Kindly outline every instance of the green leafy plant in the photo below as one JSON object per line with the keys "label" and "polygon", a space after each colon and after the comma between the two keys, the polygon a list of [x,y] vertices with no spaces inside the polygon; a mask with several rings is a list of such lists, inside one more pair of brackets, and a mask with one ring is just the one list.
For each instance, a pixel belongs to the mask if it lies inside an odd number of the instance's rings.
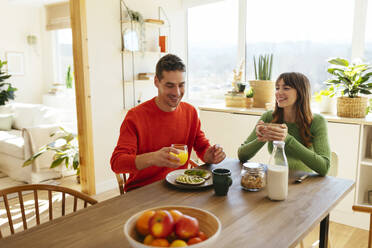
{"label": "green leafy plant", "polygon": [[250,87],[244,91],[246,97],[248,98],[252,98],[254,96],[254,92],[252,88]]}
{"label": "green leafy plant", "polygon": [[320,102],[322,101],[322,97],[324,96],[329,97],[331,98],[335,96],[336,92],[335,87],[334,89],[334,85],[332,85],[327,88],[328,89],[320,90],[319,92],[315,92],[314,94],[314,98],[316,102]]}
{"label": "green leafy plant", "polygon": [[370,98],[369,101],[369,106],[367,106],[366,111],[366,115],[367,115],[372,112],[372,98]]}
{"label": "green leafy plant", "polygon": [[255,79],[258,80],[271,80],[272,72],[273,58],[273,54],[267,54],[263,55],[259,55],[258,61],[256,64],[256,60],[255,55],[253,58],[255,75]]}
{"label": "green leafy plant", "polygon": [[372,82],[370,82],[370,77],[372,76],[372,72],[369,72],[372,68],[371,66],[365,63],[360,62],[354,62],[350,63],[347,59],[339,58],[332,58],[327,61],[331,64],[327,71],[332,75],[331,79],[325,81],[325,83],[329,85],[333,85],[337,90],[340,89],[342,95],[346,95],[351,98],[357,97],[360,94],[365,94],[367,95],[372,94]]}
{"label": "green leafy plant", "polygon": [[67,69],[66,76],[66,88],[71,89],[72,87],[73,82],[73,78],[71,70],[71,65],[69,65]]}
{"label": "green leafy plant", "polygon": [[44,153],[48,151],[54,151],[55,153],[52,164],[51,164],[50,168],[54,168],[61,165],[64,162],[67,169],[71,164],[77,175],[81,174],[80,173],[79,153],[78,140],[76,135],[71,133],[67,131],[61,127],[58,128],[61,129],[56,132],[51,134],[50,137],[57,137],[54,141],[40,148],[39,152],[32,155],[29,159],[24,162],[23,167],[31,165],[34,160],[38,157]]}
{"label": "green leafy plant", "polygon": [[12,87],[10,83],[4,83],[2,82],[11,77],[12,76],[8,74],[4,71],[3,70],[3,66],[7,64],[7,61],[4,61],[0,60],[0,105],[4,105],[10,100],[14,100],[15,94],[14,96],[14,92],[18,89],[13,87]]}

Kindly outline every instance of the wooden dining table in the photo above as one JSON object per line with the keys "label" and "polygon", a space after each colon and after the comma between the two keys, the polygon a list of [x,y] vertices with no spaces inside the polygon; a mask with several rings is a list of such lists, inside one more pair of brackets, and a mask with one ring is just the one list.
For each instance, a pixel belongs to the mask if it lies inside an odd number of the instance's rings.
{"label": "wooden dining table", "polygon": [[218,167],[231,169],[233,182],[226,196],[216,196],[212,187],[195,190],[177,188],[163,180],[102,202],[82,210],[0,240],[0,248],[31,247],[51,247],[55,248],[82,247],[130,247],[124,235],[123,230],[124,223],[134,214],[148,208],[167,205],[179,205],[197,207],[211,212],[219,218],[222,224],[222,231],[213,247],[233,248],[238,247],[261,248],[280,248],[295,247],[316,225],[320,224],[320,247],[327,247],[329,222],[329,214],[333,207],[351,191],[354,186],[354,181],[327,176],[323,177],[313,175],[299,184],[294,184],[291,177],[289,181],[288,198],[284,201],[272,201],[268,199],[266,189],[256,192],[250,192],[242,189],[240,183],[241,166],[238,160],[226,159],[221,163],[217,165],[204,165],[204,169],[212,169]]}

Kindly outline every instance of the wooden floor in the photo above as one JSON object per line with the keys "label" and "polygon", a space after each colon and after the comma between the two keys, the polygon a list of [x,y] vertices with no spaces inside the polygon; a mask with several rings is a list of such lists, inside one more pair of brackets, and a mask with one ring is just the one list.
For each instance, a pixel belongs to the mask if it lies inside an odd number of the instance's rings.
{"label": "wooden floor", "polygon": [[[368,231],[332,222],[330,224],[330,242],[332,248],[366,248],[368,241]],[[9,201],[13,209],[12,214],[15,218],[15,222],[17,226],[16,231],[22,231],[22,221],[20,213],[16,210],[19,205],[18,200],[13,199]],[[4,236],[9,235],[6,214],[3,210],[4,210],[3,202],[0,202],[0,227]],[[305,247],[309,247],[310,248],[313,243],[318,240],[319,230],[319,226],[310,232],[310,233],[304,240]],[[92,197],[96,199],[100,202],[119,195],[118,189],[113,189]],[[80,191],[80,186],[76,183],[74,175],[60,180],[62,186],[69,187]],[[58,195],[53,195],[53,215],[57,217],[61,215],[60,212],[61,197]],[[48,222],[48,211],[44,207],[44,211],[41,215],[41,222]],[[32,194],[24,195],[24,202],[29,202],[30,210],[32,207]],[[28,219],[31,226],[35,225],[35,221],[31,214],[32,214],[31,210]],[[47,194],[40,196],[40,199],[47,199]],[[67,213],[71,209],[67,208]],[[68,200],[72,201],[72,199],[66,199]],[[71,207],[74,204],[70,204]]]}

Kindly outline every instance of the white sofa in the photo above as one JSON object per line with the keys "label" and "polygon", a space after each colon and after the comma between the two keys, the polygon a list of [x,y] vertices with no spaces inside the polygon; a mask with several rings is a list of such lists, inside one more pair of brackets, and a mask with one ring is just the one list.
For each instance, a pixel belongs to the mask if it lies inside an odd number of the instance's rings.
{"label": "white sofa", "polygon": [[39,151],[40,147],[54,140],[54,137],[50,137],[50,134],[58,130],[61,125],[59,117],[60,115],[58,110],[38,104],[11,103],[0,107],[0,115],[5,116],[11,116],[12,120],[12,125],[10,130],[0,130],[0,171],[6,174],[13,179],[29,183],[38,183],[50,179],[59,178],[62,176],[65,166],[61,166],[51,169],[50,168],[53,156],[53,152],[47,152],[36,159],[32,165],[23,167],[23,163],[35,153]]}

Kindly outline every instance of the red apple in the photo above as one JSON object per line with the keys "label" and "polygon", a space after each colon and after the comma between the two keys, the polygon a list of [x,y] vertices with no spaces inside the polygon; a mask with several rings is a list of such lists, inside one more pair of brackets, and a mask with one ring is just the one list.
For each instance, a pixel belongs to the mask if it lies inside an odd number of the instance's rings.
{"label": "red apple", "polygon": [[173,219],[171,215],[168,211],[164,210],[158,210],[154,214],[149,221],[149,226],[150,234],[154,236],[156,238],[165,238],[172,233],[174,225],[174,223]]}
{"label": "red apple", "polygon": [[197,236],[199,229],[199,224],[197,219],[187,215],[183,215],[178,221],[175,226],[175,231],[176,235],[182,239],[188,239]]}

